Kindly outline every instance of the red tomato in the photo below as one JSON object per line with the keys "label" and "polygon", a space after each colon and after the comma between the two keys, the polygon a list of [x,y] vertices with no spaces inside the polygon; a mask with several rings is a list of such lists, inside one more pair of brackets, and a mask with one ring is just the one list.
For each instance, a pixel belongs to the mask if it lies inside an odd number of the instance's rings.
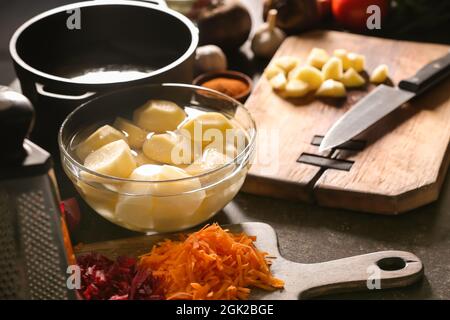
{"label": "red tomato", "polygon": [[339,24],[345,27],[353,30],[362,31],[367,29],[367,19],[371,15],[367,13],[367,8],[371,5],[376,5],[380,7],[381,11],[381,18],[383,18],[388,14],[390,0],[332,0],[332,12],[335,19]]}

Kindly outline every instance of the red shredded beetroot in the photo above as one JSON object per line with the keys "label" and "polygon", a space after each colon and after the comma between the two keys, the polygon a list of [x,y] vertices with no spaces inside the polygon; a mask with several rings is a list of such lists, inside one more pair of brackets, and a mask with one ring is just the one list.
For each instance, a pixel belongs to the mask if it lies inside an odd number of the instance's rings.
{"label": "red shredded beetroot", "polygon": [[125,257],[120,257],[113,261],[104,256],[97,253],[91,253],[78,257],[77,262],[81,269],[81,287],[79,291],[83,298],[87,300],[150,300],[157,300],[165,298],[161,295],[156,293],[154,289],[157,285],[157,282],[149,270],[137,267],[136,263],[136,259]]}

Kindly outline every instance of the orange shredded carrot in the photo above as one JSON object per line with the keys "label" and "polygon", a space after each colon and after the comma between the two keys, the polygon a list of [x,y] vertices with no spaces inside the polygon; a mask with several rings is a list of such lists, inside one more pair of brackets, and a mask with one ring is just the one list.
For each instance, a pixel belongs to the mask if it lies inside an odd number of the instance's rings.
{"label": "orange shredded carrot", "polygon": [[273,276],[270,271],[270,263],[267,259],[267,253],[259,251],[254,244],[256,237],[243,234],[234,234],[216,224],[206,226],[200,230],[185,237],[180,237],[180,241],[165,240],[158,245],[153,247],[149,253],[140,257],[139,263],[141,267],[148,268],[158,280],[158,289],[168,299],[191,299],[195,300],[214,299],[247,299],[251,291],[248,287],[255,287],[266,290],[276,290],[284,287],[284,281]]}

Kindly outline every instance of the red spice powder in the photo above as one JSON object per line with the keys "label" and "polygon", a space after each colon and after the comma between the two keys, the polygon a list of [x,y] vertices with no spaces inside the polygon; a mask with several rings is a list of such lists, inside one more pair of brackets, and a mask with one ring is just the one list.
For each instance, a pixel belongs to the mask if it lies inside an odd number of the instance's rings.
{"label": "red spice powder", "polygon": [[240,95],[246,91],[249,87],[247,83],[241,80],[231,78],[221,77],[216,78],[212,79],[203,83],[202,86],[206,87],[210,89],[216,90],[227,95],[232,97],[236,97]]}

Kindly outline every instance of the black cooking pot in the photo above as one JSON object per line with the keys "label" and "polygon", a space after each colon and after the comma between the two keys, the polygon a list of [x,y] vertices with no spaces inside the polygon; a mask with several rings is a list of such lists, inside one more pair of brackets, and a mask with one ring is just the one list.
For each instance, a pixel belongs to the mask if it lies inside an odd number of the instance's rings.
{"label": "black cooking pot", "polygon": [[119,88],[148,83],[175,82],[191,83],[193,75],[193,60],[198,41],[198,31],[191,21],[184,16],[166,7],[164,1],[126,1],[104,0],[81,2],[59,7],[41,14],[24,23],[14,34],[10,42],[10,51],[23,93],[31,100],[36,110],[36,124],[31,139],[51,150],[56,150],[56,140],[58,128],[68,113],[84,102],[96,95]]}

